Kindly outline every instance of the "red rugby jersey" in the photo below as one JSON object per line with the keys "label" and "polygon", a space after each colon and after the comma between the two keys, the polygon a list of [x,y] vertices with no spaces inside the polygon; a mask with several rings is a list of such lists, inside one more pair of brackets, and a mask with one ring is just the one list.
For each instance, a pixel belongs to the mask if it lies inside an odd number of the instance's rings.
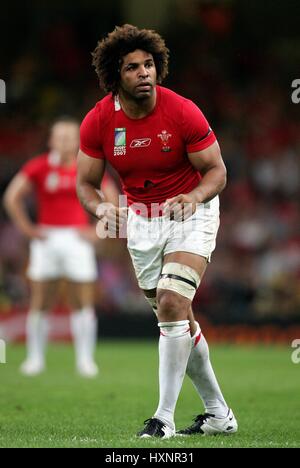
{"label": "red rugby jersey", "polygon": [[217,140],[202,112],[193,102],[164,87],[156,86],[157,96],[156,105],[153,111],[145,117],[140,119],[132,119],[127,116],[120,107],[116,99],[110,94],[103,98],[86,116],[81,124],[80,135],[80,149],[90,157],[105,159],[109,161],[119,174],[124,192],[127,196],[129,206],[135,203],[142,203],[146,205],[150,214],[151,203],[163,203],[167,199],[182,193],[188,193],[196,187],[201,179],[201,174],[190,164],[187,154],[201,151],[213,144]]}
{"label": "red rugby jersey", "polygon": [[38,222],[40,224],[52,226],[82,226],[88,224],[88,217],[78,200],[76,193],[76,159],[71,166],[67,167],[60,165],[59,156],[55,153],[50,152],[36,157],[27,162],[21,169],[21,173],[25,174],[34,186],[37,200]]}

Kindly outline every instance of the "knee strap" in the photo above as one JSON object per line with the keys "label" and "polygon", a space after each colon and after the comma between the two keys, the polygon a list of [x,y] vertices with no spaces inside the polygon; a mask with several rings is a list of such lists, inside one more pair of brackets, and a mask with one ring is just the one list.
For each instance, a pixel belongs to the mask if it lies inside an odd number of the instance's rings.
{"label": "knee strap", "polygon": [[158,283],[157,288],[162,289],[170,290],[175,292],[191,300],[192,301],[195,295],[196,291],[200,284],[200,278],[198,274],[195,270],[188,266],[179,263],[171,262],[170,263],[166,263],[163,267],[161,275]]}

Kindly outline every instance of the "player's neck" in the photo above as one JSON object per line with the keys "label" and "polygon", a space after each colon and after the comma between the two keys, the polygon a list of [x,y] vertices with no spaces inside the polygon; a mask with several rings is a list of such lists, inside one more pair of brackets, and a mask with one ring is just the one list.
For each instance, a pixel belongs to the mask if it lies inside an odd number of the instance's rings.
{"label": "player's neck", "polygon": [[157,94],[154,88],[153,93],[150,97],[145,99],[139,100],[133,98],[122,90],[120,90],[119,95],[119,100],[121,107],[124,112],[129,118],[136,119],[140,119],[145,117],[152,112],[155,107],[156,103]]}

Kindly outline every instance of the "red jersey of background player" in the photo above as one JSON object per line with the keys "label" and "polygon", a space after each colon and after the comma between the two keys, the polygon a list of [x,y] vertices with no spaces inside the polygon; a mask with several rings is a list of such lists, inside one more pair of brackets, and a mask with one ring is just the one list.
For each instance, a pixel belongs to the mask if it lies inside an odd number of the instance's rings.
{"label": "red jersey of background player", "polygon": [[[77,197],[76,190],[76,159],[71,166],[62,166],[60,163],[60,158],[58,154],[54,152],[50,152],[36,157],[29,161],[22,167],[21,171],[31,182],[35,190],[37,205],[38,224],[45,225],[62,227],[63,226],[84,226],[88,224],[88,216],[80,204]],[[107,175],[102,182],[106,183]]]}
{"label": "red jersey of background player", "polygon": [[167,88],[156,86],[157,96],[156,105],[153,111],[145,117],[140,119],[131,119],[123,112],[117,99],[110,94],[103,98],[86,116],[81,125],[80,134],[80,149],[90,157],[107,159],[120,175],[123,189],[128,198],[128,204],[143,203],[147,206],[150,214],[151,203],[164,203],[166,199],[192,191],[199,183],[201,176],[188,160],[187,153],[194,153],[205,149],[215,142],[216,138],[203,114],[193,102],[180,96]]}

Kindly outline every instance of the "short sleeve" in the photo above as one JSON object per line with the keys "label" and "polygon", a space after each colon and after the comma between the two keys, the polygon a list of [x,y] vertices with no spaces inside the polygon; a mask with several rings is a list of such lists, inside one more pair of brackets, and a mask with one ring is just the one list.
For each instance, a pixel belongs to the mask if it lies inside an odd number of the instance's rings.
{"label": "short sleeve", "polygon": [[80,128],[80,148],[83,152],[89,156],[94,158],[105,159],[105,156],[103,152],[99,127],[99,114],[96,107],[88,113],[82,122]]}
{"label": "short sleeve", "polygon": [[216,137],[208,122],[205,117],[201,111],[193,102],[189,100],[185,100],[183,104],[183,126],[184,138],[187,152],[191,153],[203,150],[209,147],[216,141]]}
{"label": "short sleeve", "polygon": [[35,184],[39,181],[38,180],[40,174],[41,162],[40,158],[35,158],[30,160],[22,166],[20,170],[21,174],[25,175],[29,180]]}

